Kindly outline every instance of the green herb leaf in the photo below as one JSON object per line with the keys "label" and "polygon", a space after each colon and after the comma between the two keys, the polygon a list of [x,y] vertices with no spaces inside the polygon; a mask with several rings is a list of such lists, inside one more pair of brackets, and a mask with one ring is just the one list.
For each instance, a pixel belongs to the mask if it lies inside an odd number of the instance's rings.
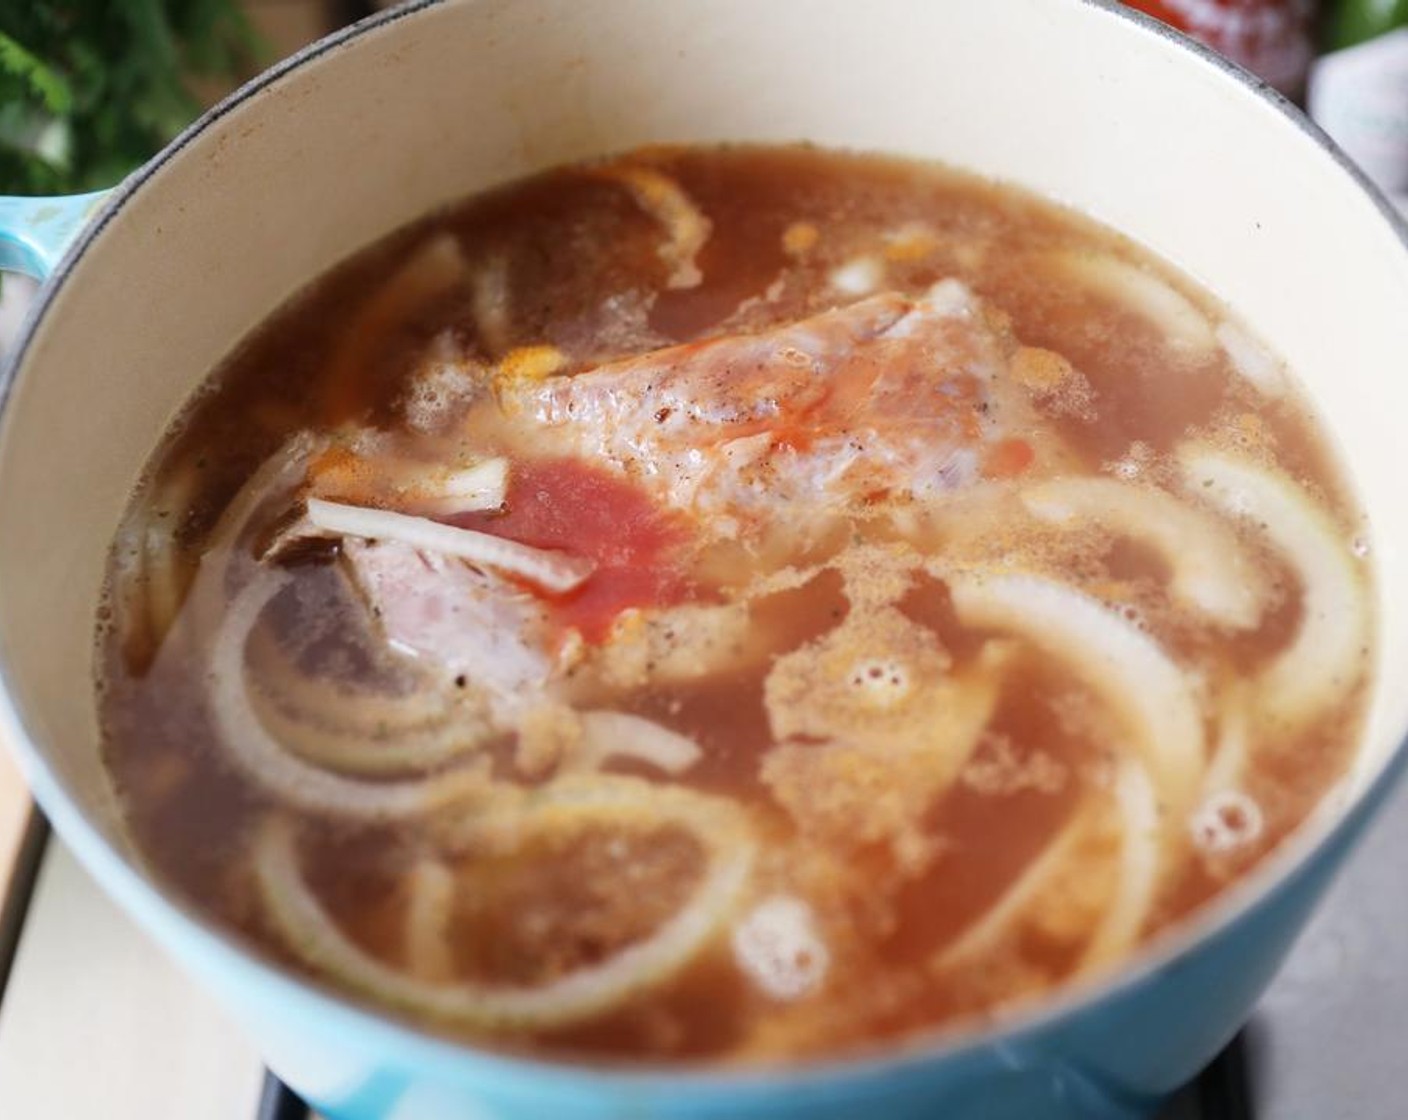
{"label": "green herb leaf", "polygon": [[265,60],[265,51],[234,0],[28,0],[0,6],[0,193],[40,194],[95,189],[112,184],[155,153],[197,114],[201,104],[190,88],[191,78],[236,79]]}

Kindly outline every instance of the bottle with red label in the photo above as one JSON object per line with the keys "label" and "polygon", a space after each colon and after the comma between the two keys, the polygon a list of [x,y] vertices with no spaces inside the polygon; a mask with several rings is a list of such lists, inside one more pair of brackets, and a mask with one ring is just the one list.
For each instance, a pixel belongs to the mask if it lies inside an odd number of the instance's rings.
{"label": "bottle with red label", "polygon": [[1314,55],[1313,35],[1316,12],[1315,0],[1128,0],[1129,5],[1148,13],[1208,45],[1255,74],[1287,96],[1299,102],[1304,92],[1308,70]]}

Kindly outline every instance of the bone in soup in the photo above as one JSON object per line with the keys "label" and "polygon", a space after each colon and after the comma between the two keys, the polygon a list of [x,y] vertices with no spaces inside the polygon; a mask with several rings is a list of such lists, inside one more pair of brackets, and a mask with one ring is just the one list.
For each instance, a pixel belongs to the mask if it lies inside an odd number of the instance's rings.
{"label": "bone in soup", "polygon": [[555,1054],[745,1061],[824,1055],[987,1018],[1118,965],[1255,867],[1341,780],[1361,724],[1372,646],[1363,524],[1324,438],[1282,364],[1202,290],[1115,234],[1025,193],[929,165],[805,149],[658,149],[553,172],[470,199],[356,256],[280,310],[214,374],[154,455],[114,545],[98,663],[108,765],[137,845],[159,875],[270,956],[384,1010],[476,1041]]}

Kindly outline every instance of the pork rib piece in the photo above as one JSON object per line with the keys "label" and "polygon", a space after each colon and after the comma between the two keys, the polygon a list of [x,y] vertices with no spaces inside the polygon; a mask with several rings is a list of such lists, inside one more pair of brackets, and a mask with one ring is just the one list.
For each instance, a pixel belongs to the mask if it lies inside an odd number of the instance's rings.
{"label": "pork rib piece", "polygon": [[499,401],[510,415],[547,428],[582,457],[605,463],[653,488],[671,506],[705,513],[749,514],[787,502],[790,514],[888,498],[921,500],[962,486],[979,477],[985,448],[1011,435],[1032,436],[1029,406],[1005,373],[1014,342],[993,326],[974,295],[959,281],[946,279],[915,300],[889,292],[757,335],[727,337],[679,346],[603,365],[570,377],[505,386]]}

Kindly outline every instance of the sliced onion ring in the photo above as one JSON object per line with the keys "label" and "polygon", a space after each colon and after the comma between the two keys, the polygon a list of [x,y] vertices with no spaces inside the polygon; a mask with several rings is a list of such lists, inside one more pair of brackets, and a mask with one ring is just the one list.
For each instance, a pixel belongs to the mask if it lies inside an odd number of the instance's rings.
{"label": "sliced onion ring", "polygon": [[245,650],[249,636],[269,602],[292,580],[284,571],[263,569],[239,593],[227,611],[213,642],[206,679],[209,701],[219,739],[227,756],[245,775],[282,801],[308,812],[368,819],[393,819],[420,815],[449,803],[462,802],[484,793],[486,778],[478,770],[460,769],[420,779],[382,782],[362,781],[334,774],[299,759],[274,738],[260,721],[251,704],[245,668]]}
{"label": "sliced onion ring", "polygon": [[647,763],[672,776],[682,773],[698,762],[703,750],[693,740],[651,720],[623,712],[599,710],[580,713],[582,740],[573,756],[575,764],[594,770],[612,759],[628,759]]}
{"label": "sliced onion ring", "polygon": [[1343,533],[1305,491],[1283,475],[1203,444],[1186,444],[1177,451],[1184,483],[1190,493],[1202,496],[1226,513],[1261,525],[1266,536],[1297,574],[1302,586],[1301,623],[1292,641],[1260,676],[1256,685],[1258,710],[1293,726],[1302,724],[1342,700],[1362,677],[1363,653],[1367,649],[1371,629],[1364,583]]}
{"label": "sliced onion ring", "polygon": [[1130,947],[1137,943],[1153,903],[1159,882],[1162,828],[1155,791],[1143,766],[1126,760],[1120,767],[1115,777],[1113,795],[1121,818],[1122,840],[1115,890],[1105,907],[1098,927],[1086,946],[1078,966],[1080,970],[1101,969],[1125,958]]}
{"label": "sliced onion ring", "polygon": [[[442,517],[498,509],[506,500],[509,470],[507,459],[498,457],[482,460],[470,466],[453,468],[382,451],[339,459],[334,466],[312,469],[310,492],[315,496],[360,505],[383,503],[414,514]],[[375,446],[374,439],[363,435],[362,440]]]}
{"label": "sliced onion ring", "polygon": [[476,982],[432,983],[391,967],[367,954],[340,931],[310,889],[299,866],[294,829],[281,817],[271,817],[258,834],[254,855],[257,880],[268,911],[289,946],[309,964],[345,984],[387,1004],[439,1020],[486,1028],[528,1030],[563,1026],[602,1014],[637,993],[674,977],[714,937],[736,905],[752,865],[755,848],[742,814],[730,803],[684,790],[625,778],[565,778],[533,791],[500,786],[501,800],[511,803],[467,823],[470,830],[515,848],[546,825],[559,829],[599,821],[616,828],[634,824],[650,827],[682,823],[704,848],[707,864],[700,883],[687,903],[646,939],[631,944],[599,964],[587,966],[538,987],[522,988]]}
{"label": "sliced onion ring", "polygon": [[627,189],[639,207],[663,226],[668,237],[659,250],[659,256],[672,268],[666,284],[671,289],[695,288],[703,281],[696,258],[711,234],[712,225],[676,180],[653,168],[627,163],[613,163],[594,168],[594,174],[618,183]]}
{"label": "sliced onion ring", "polygon": [[1245,681],[1237,680],[1228,687],[1218,706],[1220,715],[1216,740],[1203,783],[1203,799],[1216,794],[1239,788],[1251,755],[1251,689]]}
{"label": "sliced onion ring", "polygon": [[454,975],[454,966],[449,937],[455,890],[455,881],[452,869],[438,859],[424,857],[415,863],[408,875],[408,898],[405,931],[405,958],[410,972],[420,980],[433,983],[448,982]]}
{"label": "sliced onion ring", "polygon": [[1059,525],[1083,526],[1093,522],[1155,549],[1171,570],[1170,592],[1180,601],[1219,624],[1243,630],[1257,625],[1266,597],[1252,560],[1231,530],[1215,518],[1159,490],[1101,478],[1068,478],[1043,482],[1024,489],[1020,495],[1026,508],[1040,520]]}
{"label": "sliced onion ring", "polygon": [[1109,254],[1062,251],[1047,255],[1046,259],[1065,278],[1102,298],[1125,308],[1159,329],[1170,346],[1192,357],[1205,357],[1214,351],[1217,344],[1213,329],[1201,311],[1186,297],[1155,274]]}
{"label": "sliced onion ring", "polygon": [[500,457],[482,461],[472,466],[430,477],[423,489],[428,492],[416,495],[412,503],[417,512],[429,515],[444,516],[497,509],[506,501],[508,482],[508,461]]}
{"label": "sliced onion ring", "polygon": [[307,502],[307,519],[316,530],[333,535],[396,541],[424,551],[452,557],[512,575],[556,594],[574,590],[590,576],[596,565],[587,558],[536,548],[490,534],[395,512],[310,498]]}
{"label": "sliced onion ring", "polygon": [[1161,795],[1177,815],[1187,810],[1197,796],[1205,764],[1203,723],[1197,700],[1185,674],[1149,636],[1093,598],[1054,580],[1031,574],[954,575],[944,575],[960,620],[965,626],[994,629],[1023,636],[1056,661],[1066,664],[1101,697],[1122,722],[1135,750],[1145,761]]}
{"label": "sliced onion ring", "polygon": [[1006,938],[1030,907],[1062,870],[1088,824],[1090,808],[1079,809],[994,903],[932,958],[931,969],[942,971],[979,959],[989,953]]}
{"label": "sliced onion ring", "polygon": [[176,530],[188,513],[198,474],[191,462],[186,460],[172,476],[166,479],[147,504],[145,531],[141,533],[141,570],[147,598],[148,618],[153,650],[157,649],[176,620],[188,587],[189,572],[177,551]]}
{"label": "sliced onion ring", "polygon": [[376,341],[385,339],[429,304],[460,287],[467,280],[467,265],[456,237],[444,232],[431,235],[382,285],[362,302],[349,321],[341,326],[327,361],[324,378],[327,415],[336,422],[368,403],[361,398],[366,386],[365,370],[377,351]]}
{"label": "sliced onion ring", "polygon": [[309,460],[324,442],[304,431],[292,437],[254,471],[226,506],[206,540],[190,598],[190,608],[201,631],[207,633],[214,628],[226,608],[230,570],[238,548],[246,543],[260,513],[269,504],[277,499],[289,498],[305,480]]}
{"label": "sliced onion ring", "polygon": [[[415,687],[403,692],[387,692],[374,687],[360,687],[344,681],[307,674],[280,643],[263,635],[253,635],[250,640],[259,668],[257,687],[288,712],[314,714],[331,729],[355,731],[384,726],[387,735],[438,728],[451,717],[455,706],[429,675],[416,674],[418,667],[402,655],[387,653],[388,660],[394,661],[394,669],[410,673]],[[365,634],[368,652],[382,652],[371,644],[383,642],[379,635]],[[368,612],[355,610],[351,615],[362,620]]]}
{"label": "sliced onion ring", "polygon": [[[1117,771],[1113,791],[1114,806],[1120,817],[1122,838],[1113,893],[1102,908],[1102,915],[1088,938],[1075,966],[1078,972],[1103,968],[1124,958],[1142,933],[1159,884],[1161,831],[1153,789],[1143,765],[1127,758]],[[1098,826],[1109,808],[1093,799],[1082,805],[992,906],[932,958],[931,968],[937,971],[951,970],[983,957],[1011,936],[1035,903],[1069,872],[1087,830]]]}
{"label": "sliced onion ring", "polygon": [[375,719],[368,723],[352,723],[334,708],[325,712],[294,709],[260,686],[247,684],[247,699],[261,725],[286,751],[322,769],[361,777],[426,772],[475,753],[486,745],[489,735],[486,727],[467,712],[458,717],[449,713],[437,724],[396,728]]}
{"label": "sliced onion ring", "polygon": [[1215,333],[1232,367],[1252,386],[1264,395],[1272,398],[1283,396],[1287,389],[1287,377],[1281,362],[1274,356],[1255,338],[1238,323],[1230,320],[1220,324]]}

